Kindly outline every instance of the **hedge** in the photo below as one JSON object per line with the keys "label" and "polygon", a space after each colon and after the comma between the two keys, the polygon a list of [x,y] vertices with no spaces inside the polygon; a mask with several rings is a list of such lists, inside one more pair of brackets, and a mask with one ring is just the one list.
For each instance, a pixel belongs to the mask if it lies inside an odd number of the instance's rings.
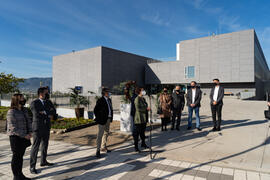
{"label": "hedge", "polygon": [[64,119],[59,119],[51,121],[51,128],[56,129],[66,129],[73,128],[79,126],[88,124],[92,124],[96,122],[95,121],[91,119],[87,119],[81,118],[79,120],[75,118],[62,118]]}

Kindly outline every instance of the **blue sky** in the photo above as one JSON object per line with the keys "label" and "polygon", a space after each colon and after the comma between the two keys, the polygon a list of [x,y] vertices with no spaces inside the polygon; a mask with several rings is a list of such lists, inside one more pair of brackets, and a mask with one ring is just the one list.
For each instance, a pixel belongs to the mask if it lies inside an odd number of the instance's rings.
{"label": "blue sky", "polygon": [[30,77],[52,77],[52,56],[68,53],[74,50],[79,50],[93,47],[101,45],[125,51],[149,57],[165,60],[174,60],[176,55],[176,43],[183,40],[206,36],[210,33],[225,33],[253,28],[255,29],[259,39],[268,63],[270,62],[270,12],[269,14],[270,1],[266,0],[254,1],[256,0],[216,0],[44,0],[0,0],[0,62],[0,72],[12,73],[19,77],[29,78]]}

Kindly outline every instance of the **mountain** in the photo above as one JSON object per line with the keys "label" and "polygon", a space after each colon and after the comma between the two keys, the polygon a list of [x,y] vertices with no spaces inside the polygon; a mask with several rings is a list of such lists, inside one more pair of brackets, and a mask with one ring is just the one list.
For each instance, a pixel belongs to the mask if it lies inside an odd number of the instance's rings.
{"label": "mountain", "polygon": [[20,91],[25,92],[29,92],[36,93],[38,88],[41,86],[39,85],[44,86],[49,86],[51,89],[52,85],[52,78],[50,77],[46,78],[31,78],[25,79],[24,83],[20,83],[19,86]]}

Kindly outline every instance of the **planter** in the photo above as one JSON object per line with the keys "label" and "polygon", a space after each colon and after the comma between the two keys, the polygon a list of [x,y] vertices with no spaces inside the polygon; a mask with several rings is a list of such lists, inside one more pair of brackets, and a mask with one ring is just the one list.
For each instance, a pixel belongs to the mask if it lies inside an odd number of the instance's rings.
{"label": "planter", "polygon": [[84,118],[84,108],[75,108],[75,112],[76,116],[77,119],[82,118]]}
{"label": "planter", "polygon": [[121,117],[120,122],[120,131],[127,132],[132,132],[133,126],[133,120],[131,114],[130,116],[131,108],[131,104],[121,104],[120,107],[120,113]]}

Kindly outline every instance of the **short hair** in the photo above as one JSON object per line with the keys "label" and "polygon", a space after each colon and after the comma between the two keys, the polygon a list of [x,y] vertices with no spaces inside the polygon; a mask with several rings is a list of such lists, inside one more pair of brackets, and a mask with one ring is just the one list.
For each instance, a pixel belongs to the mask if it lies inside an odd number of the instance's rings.
{"label": "short hair", "polygon": [[109,92],[109,88],[104,87],[102,90],[102,95],[105,95],[106,92]]}
{"label": "short hair", "polygon": [[215,80],[219,82],[219,80],[220,79],[216,78],[212,80],[215,81]]}
{"label": "short hair", "polygon": [[42,93],[44,93],[44,91],[48,90],[47,87],[41,87],[37,89],[39,90],[38,91],[37,94],[40,95]]}
{"label": "short hair", "polygon": [[193,82],[196,86],[197,82],[195,81],[191,81],[192,84]]}
{"label": "short hair", "polygon": [[17,93],[13,95],[11,101],[11,105],[10,109],[18,109],[19,108],[20,100],[23,95],[19,93]]}

